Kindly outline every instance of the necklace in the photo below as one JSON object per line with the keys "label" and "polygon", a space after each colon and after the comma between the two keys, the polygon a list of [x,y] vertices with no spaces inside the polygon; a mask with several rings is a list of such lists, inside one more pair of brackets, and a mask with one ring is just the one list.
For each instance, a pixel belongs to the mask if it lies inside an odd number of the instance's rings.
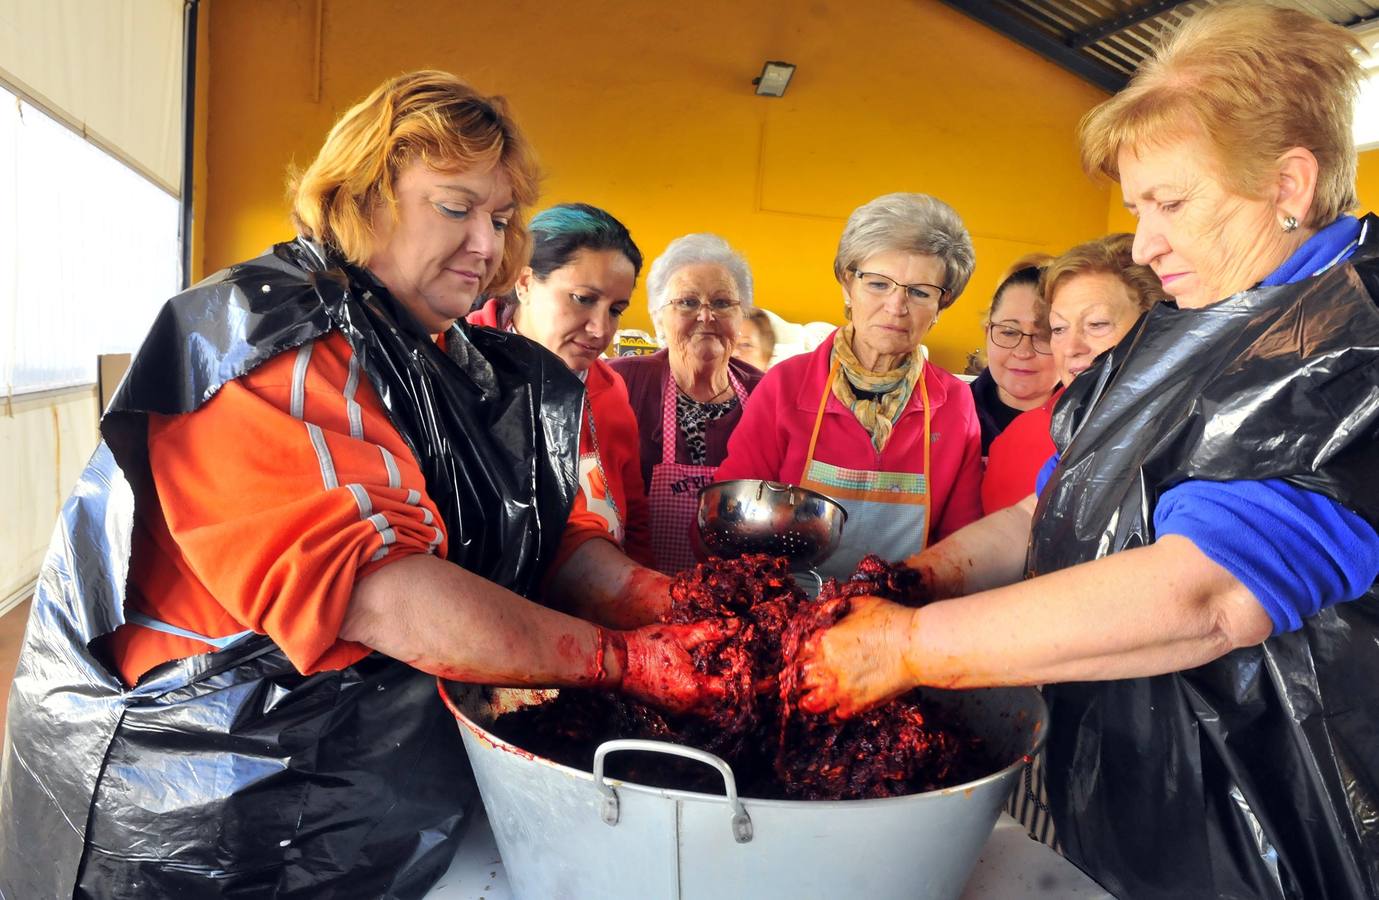
{"label": "necklace", "polygon": [[724,388],[713,395],[706,400],[702,401],[697,400],[679,384],[678,379],[675,380],[677,391],[693,403],[714,403],[733,390],[731,380]]}

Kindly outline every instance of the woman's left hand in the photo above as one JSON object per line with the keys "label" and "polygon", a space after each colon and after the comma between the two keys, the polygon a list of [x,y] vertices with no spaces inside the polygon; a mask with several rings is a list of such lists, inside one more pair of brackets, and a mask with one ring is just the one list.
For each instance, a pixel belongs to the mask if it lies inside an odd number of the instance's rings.
{"label": "woman's left hand", "polygon": [[850,718],[913,688],[919,683],[907,661],[917,610],[875,597],[860,597],[853,600],[851,612],[832,627],[817,632],[805,641],[800,657],[803,685],[800,708],[813,713],[831,712],[836,719]]}
{"label": "woman's left hand", "polygon": [[729,687],[723,678],[697,671],[690,653],[702,644],[719,642],[736,634],[741,624],[739,619],[711,619],[685,624],[662,624],[609,634],[615,644],[620,643],[617,662],[620,666],[619,687],[625,693],[639,700],[672,712],[681,714],[708,715],[723,700]]}

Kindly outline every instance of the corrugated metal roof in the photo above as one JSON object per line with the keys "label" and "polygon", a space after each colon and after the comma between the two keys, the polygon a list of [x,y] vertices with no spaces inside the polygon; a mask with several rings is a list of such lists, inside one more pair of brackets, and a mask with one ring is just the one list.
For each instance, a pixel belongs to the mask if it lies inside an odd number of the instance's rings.
{"label": "corrugated metal roof", "polygon": [[[1160,35],[1197,12],[1217,4],[1220,0],[943,0],[947,3],[1111,92],[1119,90],[1142,61],[1150,54]],[[1292,0],[1283,3],[1357,30],[1379,23],[1379,3],[1366,0]]]}

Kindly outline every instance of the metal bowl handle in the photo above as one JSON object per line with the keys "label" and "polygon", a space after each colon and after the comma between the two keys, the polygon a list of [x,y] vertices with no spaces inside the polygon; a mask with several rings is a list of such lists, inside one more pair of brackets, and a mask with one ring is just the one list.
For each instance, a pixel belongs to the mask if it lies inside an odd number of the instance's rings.
{"label": "metal bowl handle", "polygon": [[622,751],[641,751],[659,753],[690,759],[715,768],[723,778],[726,800],[732,811],[731,827],[735,841],[739,843],[751,842],[753,835],[753,827],[749,816],[738,797],[734,774],[728,763],[718,756],[699,749],[664,742],[639,739],[618,739],[604,742],[596,749],[593,766],[594,783],[601,796],[600,814],[606,825],[617,826],[620,817],[619,800],[615,790],[604,776],[605,758],[611,753]]}

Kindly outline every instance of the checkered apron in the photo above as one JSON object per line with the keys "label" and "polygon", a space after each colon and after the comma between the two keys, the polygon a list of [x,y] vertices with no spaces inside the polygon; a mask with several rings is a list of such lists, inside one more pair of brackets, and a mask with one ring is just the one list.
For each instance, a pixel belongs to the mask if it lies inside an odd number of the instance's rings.
{"label": "checkered apron", "polygon": [[834,359],[825,383],[808,449],[800,485],[830,497],[846,508],[847,518],[838,549],[816,569],[820,575],[847,580],[865,555],[874,553],[890,560],[902,560],[925,548],[930,524],[931,496],[929,486],[931,431],[931,409],[924,375],[918,379],[916,392],[921,400],[923,412],[922,460],[923,470],[921,474],[849,468],[815,460],[815,451],[824,416],[824,412],[840,364]]}
{"label": "checkered apron", "polygon": [[[691,533],[697,514],[699,489],[712,482],[715,466],[676,463],[679,430],[675,413],[675,399],[677,388],[668,370],[663,390],[662,417],[662,461],[653,465],[648,493],[651,545],[657,569],[666,575],[673,575],[694,565],[697,561],[693,555]],[[740,404],[745,403],[747,394],[737,378],[729,371],[730,382]]]}

